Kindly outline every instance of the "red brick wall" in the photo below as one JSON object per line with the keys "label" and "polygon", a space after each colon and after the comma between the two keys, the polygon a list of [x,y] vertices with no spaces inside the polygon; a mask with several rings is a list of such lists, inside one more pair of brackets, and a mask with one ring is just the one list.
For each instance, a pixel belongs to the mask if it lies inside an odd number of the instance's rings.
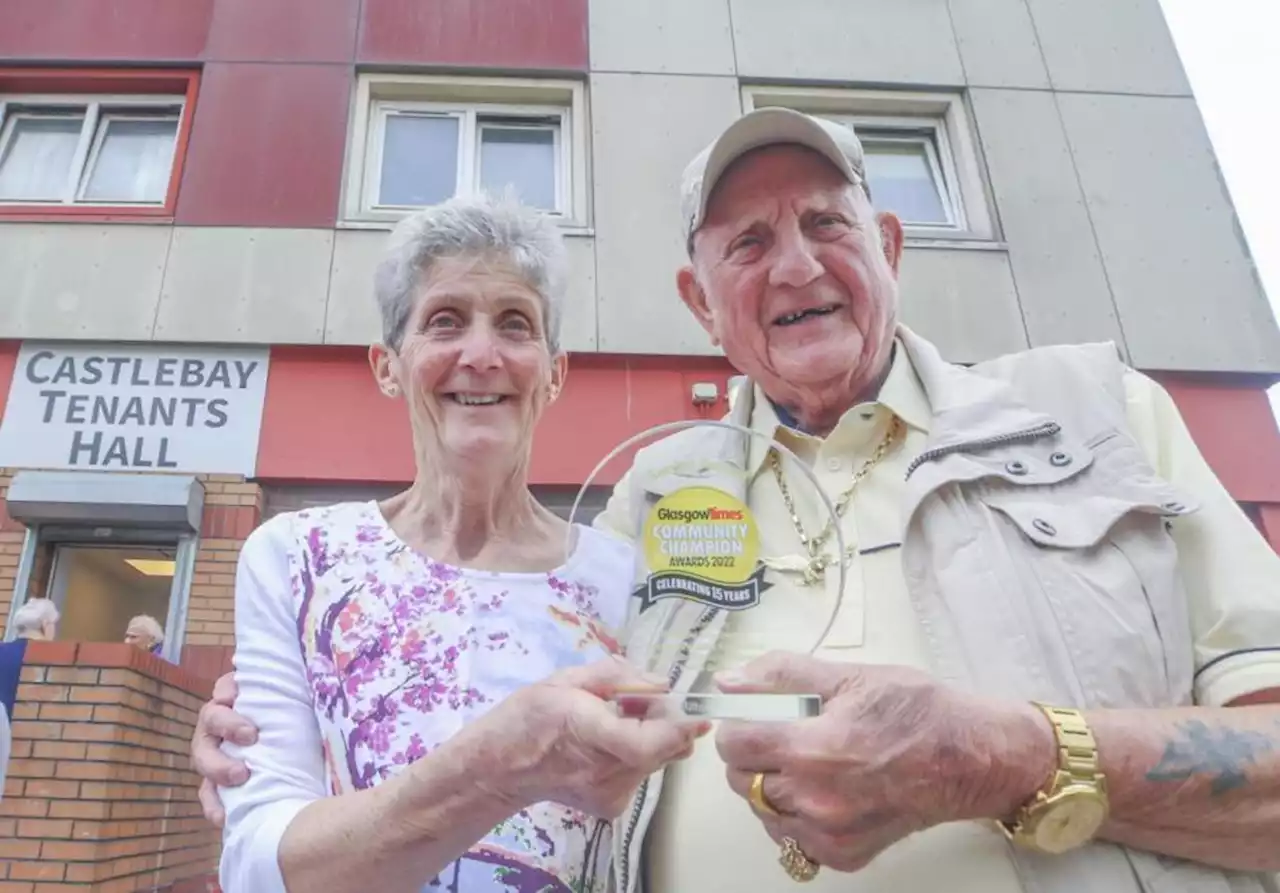
{"label": "red brick wall", "polygon": [[216,870],[219,835],[202,817],[187,753],[197,711],[211,689],[208,682],[126,645],[29,642],[13,719],[13,752],[0,809],[0,893],[56,893],[60,891],[115,893],[163,889],[186,879],[201,883]]}

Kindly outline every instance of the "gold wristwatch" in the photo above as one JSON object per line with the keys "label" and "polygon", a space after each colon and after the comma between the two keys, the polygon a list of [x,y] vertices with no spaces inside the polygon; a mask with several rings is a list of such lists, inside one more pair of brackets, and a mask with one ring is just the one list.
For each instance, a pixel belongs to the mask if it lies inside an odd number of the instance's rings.
{"label": "gold wristwatch", "polygon": [[1098,749],[1090,729],[1079,711],[1036,703],[1052,723],[1058,748],[1058,767],[1048,784],[1010,820],[998,823],[1008,837],[1018,845],[1047,854],[1061,854],[1087,843],[1098,833],[1108,817],[1109,805],[1105,778],[1100,769]]}

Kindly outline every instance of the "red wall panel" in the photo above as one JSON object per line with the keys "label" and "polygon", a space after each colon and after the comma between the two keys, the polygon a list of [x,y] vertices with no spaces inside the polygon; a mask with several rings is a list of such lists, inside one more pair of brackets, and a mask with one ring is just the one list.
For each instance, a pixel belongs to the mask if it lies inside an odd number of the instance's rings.
{"label": "red wall panel", "polygon": [[360,62],[399,62],[431,65],[588,70],[587,0],[364,0],[358,54]]}
{"label": "red wall panel", "polygon": [[204,57],[210,61],[299,62],[351,62],[354,57],[360,0],[217,0]]}
{"label": "red wall panel", "polygon": [[0,341],[0,416],[4,412],[15,372],[16,361],[21,345],[21,341]]}
{"label": "red wall panel", "polygon": [[[282,481],[405,483],[413,477],[413,455],[404,403],[384,398],[374,385],[363,348],[279,347],[273,348],[258,459],[258,478]],[[604,355],[574,355],[563,396],[547,412],[536,434],[531,483],[550,485],[581,484],[595,465],[617,444],[649,426],[688,418],[719,418],[727,409],[723,399],[712,408],[693,407],[689,393],[695,381],[717,382],[722,398],[730,369],[722,360],[688,357],[620,357]],[[1280,504],[1280,435],[1264,391],[1246,386],[1169,380],[1164,380],[1207,460],[1238,502]],[[618,462],[603,471],[599,484],[614,483],[626,464]],[[1270,520],[1280,538],[1280,516],[1264,512],[1263,522]]]}
{"label": "red wall panel", "polygon": [[[362,348],[272,348],[256,476],[264,480],[335,482],[408,482],[414,477],[414,463],[405,403],[384,397],[375,386]],[[661,361],[581,355],[572,358],[564,392],[545,414],[537,431],[530,481],[536,484],[581,484],[596,464],[618,444],[639,431],[664,422],[701,417],[719,418],[725,405],[704,411],[693,407],[689,398],[690,377],[724,383],[728,368],[714,360],[672,358]],[[603,469],[597,483],[612,484],[628,464],[621,459]]]}
{"label": "red wall panel", "polygon": [[1254,387],[1233,386],[1223,383],[1198,381],[1178,376],[1157,376],[1173,397],[1200,450],[1223,484],[1238,502],[1280,503],[1280,431],[1265,391]]}
{"label": "red wall panel", "polygon": [[4,0],[0,5],[0,58],[90,61],[110,60],[191,60],[199,58],[205,47],[214,0]]}
{"label": "red wall panel", "polygon": [[205,69],[176,215],[178,224],[283,227],[332,227],[336,220],[353,71],[350,65],[210,63]]}

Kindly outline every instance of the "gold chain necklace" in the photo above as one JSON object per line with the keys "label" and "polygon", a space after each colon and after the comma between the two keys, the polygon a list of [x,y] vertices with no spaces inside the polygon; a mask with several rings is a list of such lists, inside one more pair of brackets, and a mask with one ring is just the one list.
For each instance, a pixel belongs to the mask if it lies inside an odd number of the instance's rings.
{"label": "gold chain necklace", "polygon": [[[896,441],[900,426],[900,420],[894,416],[886,434],[871,457],[857,469],[849,486],[840,497],[835,506],[835,519],[828,519],[826,526],[816,537],[809,537],[800,519],[791,493],[785,481],[778,450],[770,450],[769,461],[789,515],[802,543],[808,552],[809,559],[802,577],[802,585],[811,586],[823,581],[825,577],[825,569],[837,560],[822,553],[823,548],[834,531],[837,521],[842,519],[856,489],[872,470],[887,454]],[[854,546],[846,549],[845,561],[852,558],[858,548]]]}

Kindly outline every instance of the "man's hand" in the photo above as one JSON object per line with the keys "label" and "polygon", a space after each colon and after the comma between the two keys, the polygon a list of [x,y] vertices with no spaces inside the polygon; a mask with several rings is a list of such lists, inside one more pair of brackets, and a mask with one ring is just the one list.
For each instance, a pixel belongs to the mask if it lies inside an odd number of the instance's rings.
{"label": "man's hand", "polygon": [[199,791],[199,797],[206,819],[221,829],[225,819],[225,812],[217,792],[217,786],[237,787],[248,781],[249,771],[244,762],[231,759],[221,751],[220,746],[224,740],[244,746],[254,744],[257,739],[257,729],[246,719],[232,710],[238,692],[233,673],[228,673],[219,679],[214,687],[212,699],[201,708],[192,740],[191,755],[193,766],[202,779]]}
{"label": "man's hand", "polygon": [[779,815],[759,815],[772,839],[794,838],[812,860],[840,871],[855,871],[869,864],[881,851],[910,834],[945,822],[1009,817],[1051,777],[1057,762],[1052,726],[1033,705],[986,701],[942,685],[919,671],[893,666],[843,665],[778,652],[754,661],[739,673],[718,678],[724,692],[769,691],[820,694],[825,704],[818,718],[791,723],[723,723],[717,737],[717,747],[726,764],[729,785],[747,799],[755,773],[764,773],[763,794]]}

